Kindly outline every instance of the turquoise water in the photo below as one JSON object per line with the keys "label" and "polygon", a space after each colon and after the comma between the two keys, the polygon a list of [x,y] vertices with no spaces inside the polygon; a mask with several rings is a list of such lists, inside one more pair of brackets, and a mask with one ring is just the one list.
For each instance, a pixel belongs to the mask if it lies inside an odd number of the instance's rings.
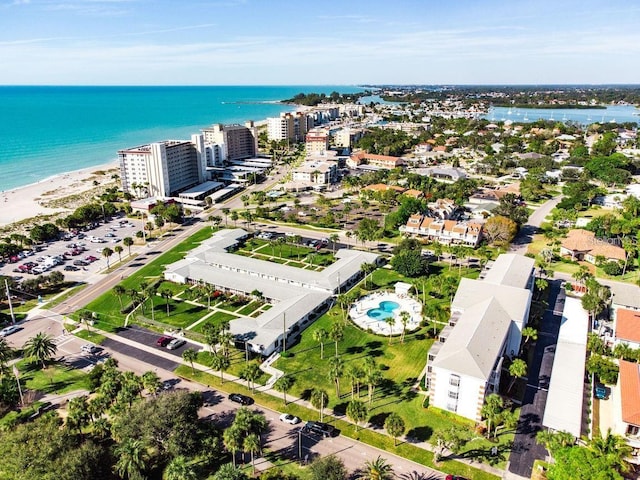
{"label": "turquoise water", "polygon": [[394,316],[393,311],[399,308],[399,303],[392,301],[381,301],[378,308],[369,309],[367,312],[367,316],[374,320],[383,321],[387,318]]}
{"label": "turquoise water", "polygon": [[609,106],[605,109],[520,109],[504,107],[491,107],[484,118],[494,121],[503,121],[510,120],[514,122],[532,122],[541,119],[555,121],[571,121],[584,124],[615,122],[620,123],[640,121],[640,111],[631,105],[616,105],[614,106]]}
{"label": "turquoise water", "polygon": [[203,127],[216,123],[242,123],[249,119],[259,121],[294,108],[276,102],[302,92],[330,93],[334,91],[349,93],[361,91],[358,87],[336,86],[226,86],[204,87],[56,87],[0,86],[0,190],[6,190],[37,182],[53,175],[107,163],[116,160],[118,150],[165,139],[187,139]]}

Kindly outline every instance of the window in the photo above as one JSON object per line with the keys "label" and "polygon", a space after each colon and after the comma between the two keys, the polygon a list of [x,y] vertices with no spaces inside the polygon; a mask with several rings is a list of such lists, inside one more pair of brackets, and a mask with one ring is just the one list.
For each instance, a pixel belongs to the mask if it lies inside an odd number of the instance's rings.
{"label": "window", "polygon": [[449,391],[448,394],[449,399],[458,400],[458,392],[453,391]]}
{"label": "window", "polygon": [[458,411],[457,410],[457,403],[448,403],[447,406],[447,410],[454,412]]}
{"label": "window", "polygon": [[634,436],[638,436],[639,433],[640,435],[640,427],[633,425],[628,425],[627,430],[627,435]]}
{"label": "window", "polygon": [[455,387],[459,387],[460,383],[460,377],[457,375],[450,375],[449,383],[450,385]]}

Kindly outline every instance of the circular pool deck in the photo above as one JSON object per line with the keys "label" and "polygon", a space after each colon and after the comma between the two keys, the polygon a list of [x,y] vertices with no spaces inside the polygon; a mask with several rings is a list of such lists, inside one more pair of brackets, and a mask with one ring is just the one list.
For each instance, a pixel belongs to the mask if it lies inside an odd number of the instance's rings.
{"label": "circular pool deck", "polygon": [[[415,330],[419,325],[422,319],[421,312],[422,308],[420,303],[411,297],[390,292],[376,292],[361,298],[352,305],[349,311],[350,318],[360,327],[365,330],[370,330],[379,335],[401,335],[403,326],[400,320],[400,312],[407,311],[410,315],[410,319],[406,327],[406,331]],[[398,308],[394,309],[391,313],[395,320],[394,324],[391,326],[387,323],[385,318],[378,319],[372,318],[367,313],[373,309],[379,309],[381,302],[394,302],[398,304]]]}

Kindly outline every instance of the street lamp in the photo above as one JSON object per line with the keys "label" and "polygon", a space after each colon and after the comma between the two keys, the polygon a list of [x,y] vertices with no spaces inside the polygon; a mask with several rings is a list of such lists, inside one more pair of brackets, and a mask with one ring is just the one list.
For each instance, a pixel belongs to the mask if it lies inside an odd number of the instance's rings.
{"label": "street lamp", "polygon": [[20,398],[20,405],[24,405],[23,393],[22,392],[20,383],[19,378],[19,371],[14,363],[13,368],[13,373],[16,379],[17,384]]}

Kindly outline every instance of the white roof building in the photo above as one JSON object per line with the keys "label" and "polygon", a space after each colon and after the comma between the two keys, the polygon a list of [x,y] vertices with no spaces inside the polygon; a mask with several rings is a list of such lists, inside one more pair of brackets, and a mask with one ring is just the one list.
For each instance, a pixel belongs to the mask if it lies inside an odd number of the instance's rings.
{"label": "white roof building", "polygon": [[263,355],[268,355],[283,345],[284,330],[287,330],[287,340],[291,340],[291,335],[304,329],[327,307],[335,293],[344,291],[360,277],[362,263],[376,263],[379,255],[356,250],[340,249],[335,254],[337,261],[320,271],[313,271],[234,254],[228,251],[245,238],[248,234],[242,229],[220,230],[211,238],[189,253],[187,257],[166,267],[165,279],[180,283],[207,283],[223,291],[249,294],[257,289],[273,306],[257,317],[242,316],[230,322],[230,330],[237,338],[248,342],[248,348]]}
{"label": "white roof building", "polygon": [[499,384],[502,359],[505,354],[513,355],[519,350],[522,329],[528,320],[533,284],[534,259],[512,254],[502,254],[498,258],[481,280],[462,279],[451,305],[451,317],[449,325],[441,331],[439,342],[434,343],[429,353],[427,365],[427,380],[431,405],[448,410],[467,418],[478,421],[481,417],[480,412],[485,395],[496,391]]}

